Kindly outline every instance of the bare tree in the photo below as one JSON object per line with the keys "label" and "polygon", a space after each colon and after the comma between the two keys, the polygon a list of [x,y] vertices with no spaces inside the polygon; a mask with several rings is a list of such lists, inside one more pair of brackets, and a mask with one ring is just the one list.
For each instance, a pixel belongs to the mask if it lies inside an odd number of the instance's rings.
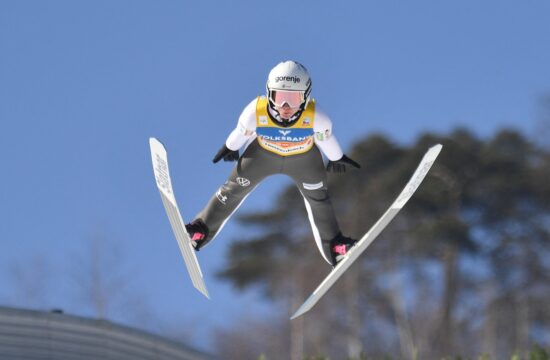
{"label": "bare tree", "polygon": [[70,265],[71,269],[70,273],[73,277],[76,284],[79,298],[92,312],[96,316],[100,318],[106,318],[117,300],[118,300],[126,285],[124,277],[121,271],[123,257],[121,256],[119,246],[113,241],[109,241],[104,235],[96,234],[88,238],[81,251],[73,257],[73,261]]}
{"label": "bare tree", "polygon": [[151,311],[147,300],[144,294],[132,286],[133,280],[136,276],[136,272],[130,268],[120,241],[113,237],[108,237],[98,232],[96,234],[88,238],[78,252],[73,257],[69,265],[69,272],[76,287],[76,296],[79,307],[78,311],[90,312],[98,318],[109,318],[137,324],[142,327],[153,323],[155,318]]}
{"label": "bare tree", "polygon": [[49,292],[51,288],[51,281],[53,274],[52,266],[44,256],[40,255],[35,255],[27,262],[18,261],[11,264],[8,269],[9,278],[13,282],[11,296],[7,297],[9,302],[18,307],[39,308],[47,306],[49,299]]}

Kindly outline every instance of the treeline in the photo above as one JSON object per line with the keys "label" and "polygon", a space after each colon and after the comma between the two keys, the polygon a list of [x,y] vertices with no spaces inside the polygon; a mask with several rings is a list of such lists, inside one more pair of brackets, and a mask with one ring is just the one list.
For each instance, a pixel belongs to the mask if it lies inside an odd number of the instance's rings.
{"label": "treeline", "polygon": [[535,346],[550,347],[550,151],[514,130],[503,130],[485,140],[460,128],[447,136],[424,134],[411,146],[398,145],[382,135],[370,136],[356,143],[349,155],[363,165],[360,170],[329,176],[331,195],[344,235],[360,238],[389,206],[408,180],[422,155],[432,144],[441,143],[444,148],[430,173],[413,198],[382,234],[309,314],[290,322],[288,317],[306,298],[330,269],[321,257],[313,240],[302,197],[293,185],[283,190],[270,212],[243,214],[238,218],[247,231],[259,235],[251,238],[235,240],[231,247],[226,267],[218,274],[239,289],[258,288],[274,305],[274,315],[269,318],[243,320],[243,326],[218,333],[218,350],[229,359],[256,359],[263,353],[269,359],[303,359],[308,356],[327,356],[333,359],[368,357],[373,358],[393,357],[403,359],[439,359],[449,355],[476,358],[481,354],[488,354],[491,359],[506,359],[517,353],[524,354]]}

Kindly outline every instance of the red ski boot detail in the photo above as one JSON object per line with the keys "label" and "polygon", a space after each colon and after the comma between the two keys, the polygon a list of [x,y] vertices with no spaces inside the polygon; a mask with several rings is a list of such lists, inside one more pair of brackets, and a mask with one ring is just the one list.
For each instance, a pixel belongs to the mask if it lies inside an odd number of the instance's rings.
{"label": "red ski boot detail", "polygon": [[191,240],[194,241],[200,241],[204,239],[205,238],[205,234],[203,234],[198,232],[194,234]]}
{"label": "red ski boot detail", "polygon": [[333,248],[333,252],[334,252],[341,255],[345,255],[347,253],[346,246],[347,245],[335,245]]}
{"label": "red ski boot detail", "polygon": [[191,242],[196,251],[200,250],[201,247],[205,245],[205,240],[207,237],[209,232],[208,228],[204,222],[200,219],[196,219],[185,226],[188,233],[191,238]]}
{"label": "red ski boot detail", "polygon": [[344,259],[344,258],[352,247],[357,243],[357,240],[346,237],[339,233],[335,238],[330,241],[330,248],[331,258],[333,266],[336,266],[338,262]]}

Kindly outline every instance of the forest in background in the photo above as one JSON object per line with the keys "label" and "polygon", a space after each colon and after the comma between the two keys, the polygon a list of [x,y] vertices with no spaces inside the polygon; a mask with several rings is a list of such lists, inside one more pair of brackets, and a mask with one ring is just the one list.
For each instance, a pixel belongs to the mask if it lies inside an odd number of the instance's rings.
{"label": "forest in background", "polygon": [[408,180],[425,151],[434,144],[441,143],[444,147],[438,159],[418,191],[395,219],[326,295],[308,314],[290,322],[289,317],[316,287],[330,269],[319,253],[313,239],[303,200],[296,187],[291,185],[283,190],[269,212],[241,214],[236,219],[255,236],[233,240],[226,265],[218,275],[242,291],[259,290],[273,305],[275,315],[268,319],[244,319],[241,327],[219,330],[216,336],[218,353],[232,359],[256,359],[262,354],[268,359],[303,359],[309,356],[326,356],[334,359],[366,357],[370,358],[437,359],[447,356],[477,357],[484,353],[492,359],[505,359],[537,347],[550,349],[550,148],[546,142],[547,127],[541,126],[536,140],[513,129],[503,129],[488,138],[481,138],[466,129],[457,129],[446,135],[423,133],[412,145],[398,145],[384,135],[370,135],[354,144],[347,154],[362,165],[361,169],[343,174],[329,174],[329,188],[338,219],[345,235],[360,238],[391,204]]}

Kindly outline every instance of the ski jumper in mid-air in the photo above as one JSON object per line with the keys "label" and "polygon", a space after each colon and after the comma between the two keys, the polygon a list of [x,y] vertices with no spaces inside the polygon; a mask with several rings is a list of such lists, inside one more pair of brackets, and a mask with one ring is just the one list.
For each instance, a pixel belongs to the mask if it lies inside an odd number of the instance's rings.
{"label": "ski jumper in mid-air", "polygon": [[[197,251],[213,239],[251,191],[266,177],[275,174],[286,174],[293,180],[303,197],[316,243],[324,259],[334,267],[357,241],[342,235],[333,210],[328,191],[326,171],[344,172],[348,165],[359,169],[359,164],[344,155],[341,148],[332,132],[332,124],[330,118],[317,107],[314,99],[310,98],[312,83],[307,69],[296,61],[285,61],[274,67],[269,74],[267,82],[267,96],[259,96],[247,105],[241,114],[236,128],[231,133],[224,144],[212,161],[238,161],[228,179],[212,197],[206,206],[186,228],[192,240],[194,246]],[[322,153],[329,159],[325,170]],[[239,151],[242,147],[245,151],[239,157]]]}

